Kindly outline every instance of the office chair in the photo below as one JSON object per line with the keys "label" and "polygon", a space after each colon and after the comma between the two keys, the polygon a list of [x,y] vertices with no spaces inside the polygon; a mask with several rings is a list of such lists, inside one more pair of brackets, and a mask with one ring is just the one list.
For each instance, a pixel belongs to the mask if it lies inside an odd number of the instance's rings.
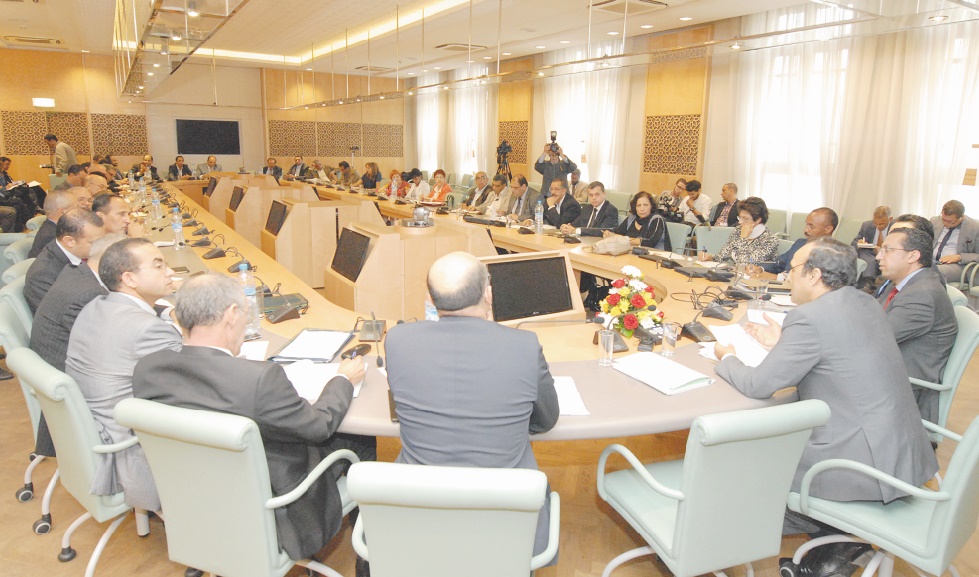
{"label": "office chair", "polygon": [[22,276],[12,280],[7,284],[0,288],[0,302],[7,302],[17,319],[21,322],[24,331],[30,338],[33,322],[33,316],[23,294],[26,277]]}
{"label": "office chair", "polygon": [[[820,400],[808,400],[779,406],[701,416],[691,426],[684,459],[643,465],[629,450],[618,444],[609,445],[602,453],[598,463],[598,493],[641,535],[648,545],[622,554],[608,563],[603,573],[606,577],[622,563],[643,555],[657,554],[676,577],[690,577],[708,572],[723,576],[721,569],[746,563],[749,576],[754,574],[750,561],[777,555],[780,549],[785,502],[800,459],[813,428],[824,425],[830,417],[829,407]],[[613,452],[622,455],[631,466],[620,471],[606,472],[606,462]]]}
{"label": "office chair", "polygon": [[[879,571],[880,577],[889,577],[893,572],[893,558],[899,557],[914,567],[918,574],[922,570],[934,575],[942,575],[946,569],[955,577],[960,575],[951,563],[974,532],[979,511],[979,418],[975,418],[963,437],[924,420],[923,425],[932,433],[959,442],[938,492],[912,486],[864,464],[844,459],[833,459],[817,463],[805,474],[799,493],[789,493],[788,508],[834,527],[878,547],[862,575],[868,577]],[[877,501],[837,502],[809,496],[808,491],[814,477],[827,470],[844,468],[869,476],[908,492],[909,496],[885,505]],[[823,544],[855,541],[846,534],[813,539],[798,549],[792,559],[781,560],[780,577],[796,577],[807,552]]]}
{"label": "office chair", "polygon": [[968,306],[968,298],[963,292],[956,288],[948,285],[946,285],[946,291],[953,306]]}
{"label": "office chair", "polygon": [[689,225],[682,223],[667,222],[666,225],[669,237],[673,250],[679,250],[686,246],[687,241],[693,229]]}
{"label": "office chair", "polygon": [[735,227],[730,227],[714,226],[709,229],[703,225],[696,227],[694,233],[697,239],[697,250],[698,254],[704,252],[711,254],[717,254],[727,241]]}
{"label": "office chair", "polygon": [[[317,465],[295,490],[273,498],[264,448],[257,426],[252,420],[238,415],[174,407],[142,399],[124,399],[115,408],[116,421],[133,429],[149,462],[166,517],[168,553],[171,560],[213,574],[238,577],[282,577],[297,563],[329,577],[341,577],[336,571],[315,561],[293,560],[279,548],[273,510],[296,501],[337,460],[359,461],[350,450],[335,451]],[[346,495],[344,477],[338,482],[345,515],[357,506]],[[187,471],[201,472],[189,483]]]}
{"label": "office chair", "polygon": [[787,238],[786,230],[787,218],[787,211],[780,209],[769,209],[769,217],[766,225],[771,232],[781,239]]}
{"label": "office chair", "polygon": [[25,236],[7,245],[3,250],[3,255],[11,264],[15,264],[28,258],[28,254],[33,245],[34,238]]}
{"label": "office chair", "polygon": [[15,263],[4,254],[5,249],[11,244],[28,236],[24,233],[4,233],[0,232],[0,274]]}
{"label": "office chair", "polygon": [[537,470],[430,466],[395,463],[363,462],[351,466],[347,476],[347,489],[361,509],[352,534],[353,547],[360,557],[368,561],[373,577],[454,577],[461,574],[471,577],[526,577],[528,572],[544,566],[554,558],[559,545],[560,501],[558,493],[550,492],[549,540],[545,550],[534,557],[533,550],[539,512],[544,503],[548,483],[545,474]]}
{"label": "office chair", "polygon": [[8,284],[15,279],[21,277],[25,277],[28,270],[35,260],[35,258],[29,258],[11,265],[2,272],[2,281],[3,285]]}
{"label": "office chair", "polygon": [[[109,539],[132,508],[125,504],[123,493],[108,495],[93,495],[89,492],[101,455],[125,450],[137,444],[136,438],[106,446],[99,437],[91,411],[73,379],[44,362],[35,352],[27,348],[19,348],[8,353],[8,365],[21,381],[34,391],[45,417],[58,454],[59,471],[56,475],[62,484],[87,511],[72,523],[63,535],[61,552],[57,558],[63,562],[71,561],[78,554],[71,546],[71,536],[77,528],[90,518],[94,518],[98,523],[111,522],[99,541],[87,566],[85,576],[92,577],[99,558]],[[137,513],[137,534],[146,535],[150,532],[146,513]]]}
{"label": "office chair", "polygon": [[36,232],[45,221],[47,219],[46,215],[41,214],[33,217],[26,222],[26,227],[29,232],[27,233],[30,237]]}

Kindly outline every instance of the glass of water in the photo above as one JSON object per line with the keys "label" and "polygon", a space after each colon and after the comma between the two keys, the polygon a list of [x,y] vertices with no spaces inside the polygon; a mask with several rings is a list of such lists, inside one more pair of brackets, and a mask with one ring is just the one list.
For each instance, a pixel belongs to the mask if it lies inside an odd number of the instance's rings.
{"label": "glass of water", "polygon": [[674,356],[674,354],[681,331],[681,327],[680,323],[668,322],[662,324],[662,356],[669,358]]}

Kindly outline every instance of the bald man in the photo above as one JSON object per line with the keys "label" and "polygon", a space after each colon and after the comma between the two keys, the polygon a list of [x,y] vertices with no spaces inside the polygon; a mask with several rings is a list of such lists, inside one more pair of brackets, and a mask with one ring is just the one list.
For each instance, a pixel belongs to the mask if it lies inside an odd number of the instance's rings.
{"label": "bald man", "polygon": [[[428,275],[428,288],[431,300],[440,316],[440,321],[407,323],[392,328],[387,335],[388,379],[400,423],[402,449],[396,461],[405,463],[454,466],[538,468],[530,443],[530,435],[550,430],[557,422],[559,410],[554,383],[535,333],[505,327],[492,321],[492,296],[487,266],[468,253],[456,252],[442,257],[433,264]],[[548,509],[546,500],[538,521],[534,552],[539,553],[547,546]],[[472,355],[472,350],[494,350],[492,355]],[[460,371],[459,358],[467,358],[465,370]]]}
{"label": "bald man", "polygon": [[75,195],[78,207],[91,210],[92,203],[94,198],[94,195],[90,189],[85,186],[71,187],[68,191]]}
{"label": "bald man", "polygon": [[44,204],[44,211],[46,219],[39,228],[36,234],[31,248],[28,254],[28,258],[36,258],[45,247],[49,243],[55,239],[57,222],[64,213],[78,206],[77,197],[67,189],[49,191]]}

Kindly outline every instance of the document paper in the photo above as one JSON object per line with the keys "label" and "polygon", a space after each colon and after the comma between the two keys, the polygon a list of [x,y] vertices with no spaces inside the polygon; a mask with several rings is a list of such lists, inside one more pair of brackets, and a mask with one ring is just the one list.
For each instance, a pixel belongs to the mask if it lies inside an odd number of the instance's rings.
{"label": "document paper", "polygon": [[585,406],[574,381],[572,377],[562,376],[554,376],[554,385],[558,398],[560,411],[560,415],[565,416],[586,416],[590,414]]}
{"label": "document paper", "polygon": [[746,366],[757,367],[768,356],[768,350],[746,333],[740,324],[722,326],[709,326],[710,330],[720,345],[725,346],[733,345],[735,349],[735,354]]}
{"label": "document paper", "polygon": [[333,359],[338,351],[352,338],[352,333],[340,331],[304,329],[271,360],[284,361],[306,359],[321,362],[327,362]]}
{"label": "document paper", "polygon": [[714,380],[677,362],[652,352],[639,352],[614,361],[613,368],[667,395],[691,390],[712,384]]}
{"label": "document paper", "polygon": [[[307,359],[283,366],[287,377],[301,397],[312,403],[316,402],[329,380],[337,375],[339,363],[333,363],[329,364],[317,363]],[[353,394],[355,398],[359,395],[361,384],[355,385]],[[365,361],[365,371],[367,365]]]}

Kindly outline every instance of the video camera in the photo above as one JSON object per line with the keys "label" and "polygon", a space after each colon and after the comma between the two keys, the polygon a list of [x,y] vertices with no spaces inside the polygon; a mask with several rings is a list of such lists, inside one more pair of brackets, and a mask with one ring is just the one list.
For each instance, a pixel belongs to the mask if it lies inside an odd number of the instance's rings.
{"label": "video camera", "polygon": [[550,134],[551,143],[550,143],[549,147],[552,153],[558,153],[559,147],[556,142],[557,136],[557,131],[551,131]]}
{"label": "video camera", "polygon": [[512,152],[513,150],[512,146],[504,139],[500,144],[496,150],[498,156],[505,156]]}

